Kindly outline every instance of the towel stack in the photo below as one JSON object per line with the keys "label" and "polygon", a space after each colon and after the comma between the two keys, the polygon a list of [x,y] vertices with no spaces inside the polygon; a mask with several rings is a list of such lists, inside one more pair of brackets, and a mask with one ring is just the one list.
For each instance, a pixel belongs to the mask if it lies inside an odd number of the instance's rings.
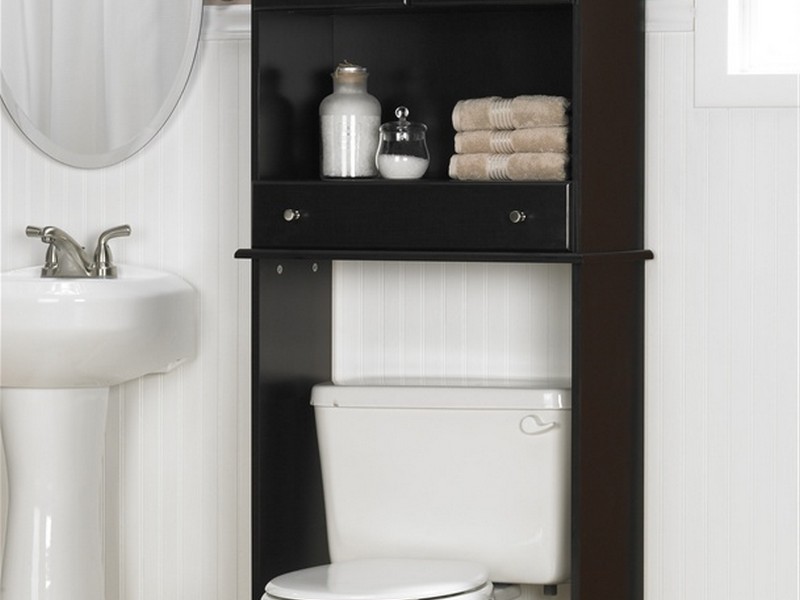
{"label": "towel stack", "polygon": [[526,95],[513,98],[490,97],[460,100],[452,111],[452,121],[455,131],[455,154],[450,158],[449,175],[452,179],[470,181],[564,181],[568,163],[568,99],[556,96]]}

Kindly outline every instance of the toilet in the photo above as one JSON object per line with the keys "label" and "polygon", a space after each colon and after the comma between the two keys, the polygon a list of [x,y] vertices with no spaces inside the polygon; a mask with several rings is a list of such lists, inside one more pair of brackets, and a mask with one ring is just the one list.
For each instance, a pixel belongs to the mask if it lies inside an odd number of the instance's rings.
{"label": "toilet", "polygon": [[331,564],[314,566],[275,577],[267,584],[261,600],[425,600],[444,597],[460,600],[489,600],[496,583],[542,585],[552,592],[554,586],[568,581],[570,541],[570,442],[571,400],[570,389],[391,386],[345,386],[322,384],[313,387],[311,401],[314,409],[321,462],[328,540]]}

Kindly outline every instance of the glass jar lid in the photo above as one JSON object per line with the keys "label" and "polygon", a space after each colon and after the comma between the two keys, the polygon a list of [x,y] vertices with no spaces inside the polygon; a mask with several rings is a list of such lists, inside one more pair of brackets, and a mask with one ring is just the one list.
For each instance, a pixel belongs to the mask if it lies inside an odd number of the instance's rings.
{"label": "glass jar lid", "polygon": [[425,136],[428,127],[422,123],[408,121],[407,118],[410,113],[408,109],[404,106],[400,106],[395,109],[395,115],[399,120],[385,123],[381,125],[380,130],[383,133],[387,133],[395,135],[397,139],[418,139]]}

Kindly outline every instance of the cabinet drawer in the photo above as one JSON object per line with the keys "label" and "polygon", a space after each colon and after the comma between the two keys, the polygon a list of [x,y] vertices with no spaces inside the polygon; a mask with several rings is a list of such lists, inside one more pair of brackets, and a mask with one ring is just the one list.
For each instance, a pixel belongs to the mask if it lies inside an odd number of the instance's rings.
{"label": "cabinet drawer", "polygon": [[569,183],[527,183],[389,182],[377,180],[344,182],[268,182],[255,184],[253,190],[253,247],[265,249],[437,251],[570,251],[569,226]]}

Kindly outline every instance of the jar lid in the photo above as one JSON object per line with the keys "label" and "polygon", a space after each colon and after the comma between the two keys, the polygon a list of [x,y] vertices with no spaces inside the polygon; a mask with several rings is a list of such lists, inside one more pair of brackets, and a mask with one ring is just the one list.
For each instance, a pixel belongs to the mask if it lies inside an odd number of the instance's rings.
{"label": "jar lid", "polygon": [[427,126],[425,124],[408,121],[407,117],[410,113],[408,109],[404,106],[400,106],[395,109],[395,116],[398,117],[398,121],[387,122],[381,125],[380,130],[388,132],[402,132],[423,133],[427,130]]}
{"label": "jar lid", "polygon": [[368,76],[368,71],[365,67],[351,63],[346,60],[338,64],[332,76],[337,79],[344,78],[364,78]]}

